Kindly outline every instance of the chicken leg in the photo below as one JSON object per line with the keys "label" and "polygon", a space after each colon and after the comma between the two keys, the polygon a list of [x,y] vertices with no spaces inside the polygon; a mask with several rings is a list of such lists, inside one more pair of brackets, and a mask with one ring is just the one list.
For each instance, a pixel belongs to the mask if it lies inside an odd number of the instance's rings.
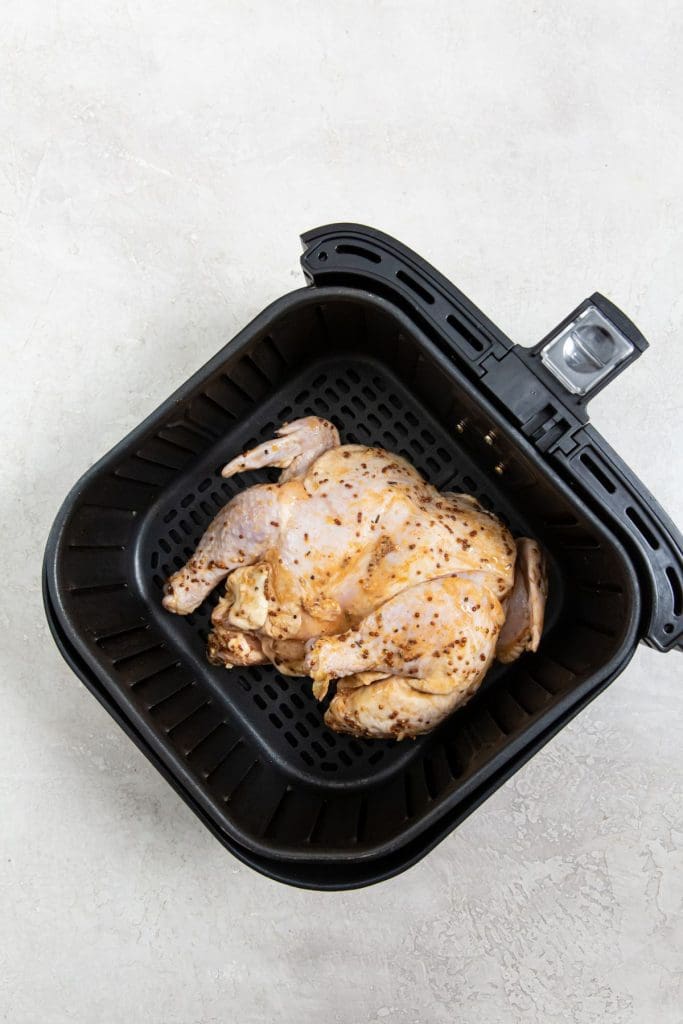
{"label": "chicken leg", "polygon": [[[314,680],[318,697],[332,678],[343,679],[325,717],[329,725],[341,731],[382,737],[413,735],[430,729],[476,688],[493,660],[497,636],[504,620],[503,608],[495,595],[471,579],[448,576],[418,584],[393,597],[361,621],[358,627],[338,636],[322,637],[309,643],[304,667]],[[367,673],[368,684],[357,683],[357,673]]]}

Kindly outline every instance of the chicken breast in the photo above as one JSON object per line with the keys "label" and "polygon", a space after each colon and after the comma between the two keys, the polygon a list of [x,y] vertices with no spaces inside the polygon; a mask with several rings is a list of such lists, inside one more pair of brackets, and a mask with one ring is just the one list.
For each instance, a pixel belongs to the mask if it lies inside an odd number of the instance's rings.
{"label": "chicken breast", "polygon": [[188,563],[167,582],[163,605],[176,614],[190,614],[223,579],[227,591],[213,612],[209,659],[226,667],[272,662],[283,674],[312,676],[315,695],[322,700],[332,679],[341,680],[324,718],[330,728],[363,736],[402,738],[430,730],[477,689],[496,653],[505,661],[539,645],[547,587],[543,556],[535,540],[514,541],[506,527],[468,495],[438,492],[405,460],[381,449],[341,444],[334,425],[311,416],[284,426],[274,439],[231,461],[223,471],[224,477],[269,465],[283,468],[279,483],[253,486],[235,497],[212,522]]}

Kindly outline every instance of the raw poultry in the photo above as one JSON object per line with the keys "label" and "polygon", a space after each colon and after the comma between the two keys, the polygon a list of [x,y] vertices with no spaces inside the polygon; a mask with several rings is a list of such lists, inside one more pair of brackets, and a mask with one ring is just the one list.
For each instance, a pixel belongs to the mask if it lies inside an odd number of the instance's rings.
{"label": "raw poultry", "polygon": [[539,646],[547,587],[543,554],[537,542],[523,537],[515,542],[506,527],[468,495],[437,492],[407,461],[382,449],[340,444],[337,428],[326,420],[310,417],[282,426],[276,438],[232,460],[222,472],[225,477],[266,466],[282,467],[279,483],[255,485],[238,494],[213,520],[188,563],[168,580],[163,601],[167,611],[189,615],[227,577],[225,592],[213,612],[207,655],[213,663],[228,666],[273,663],[283,675],[311,675],[315,697],[323,699],[332,680],[339,680],[324,719],[330,728],[364,737],[401,738],[429,731],[476,691],[495,657],[505,662]]}

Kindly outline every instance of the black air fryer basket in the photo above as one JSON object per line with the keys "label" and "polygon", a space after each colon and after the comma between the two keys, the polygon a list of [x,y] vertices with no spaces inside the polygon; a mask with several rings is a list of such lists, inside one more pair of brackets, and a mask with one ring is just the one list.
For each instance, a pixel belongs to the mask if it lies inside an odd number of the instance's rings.
{"label": "black air fryer basket", "polygon": [[[661,651],[682,647],[683,547],[679,533],[648,492],[587,421],[586,401],[648,346],[634,325],[602,295],[592,295],[533,350],[516,347],[475,306],[422,259],[388,236],[358,225],[332,225],[305,234],[302,265],[309,286],[278,299],[77,483],[57,516],[47,547],[44,574],[45,608],[55,640],[74,671],[227,848],[265,875],[299,886],[324,889],[354,888],[394,875],[423,856],[623,670],[640,639]],[[223,481],[218,470],[231,456],[268,438],[280,422],[308,415],[331,418],[346,441],[378,445],[406,456],[438,488],[473,493],[519,533],[540,539],[550,556],[550,597],[545,632],[538,652],[492,670],[476,697],[428,736],[402,743],[359,740],[328,731],[308,680],[281,677],[272,666],[227,670],[209,665],[205,652],[211,602],[186,619],[166,614],[160,604],[163,580],[186,561],[210,519],[242,486],[270,478],[267,472]]]}

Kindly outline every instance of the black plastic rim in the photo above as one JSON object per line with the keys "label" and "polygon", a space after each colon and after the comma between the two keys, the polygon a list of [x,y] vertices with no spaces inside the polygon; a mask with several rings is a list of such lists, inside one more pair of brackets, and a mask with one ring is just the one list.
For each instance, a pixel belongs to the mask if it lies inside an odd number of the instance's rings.
{"label": "black plastic rim", "polygon": [[[471,779],[469,786],[450,807],[423,817],[418,828],[406,828],[397,841],[385,845],[384,851],[317,851],[316,855],[250,842],[250,838],[220,826],[201,791],[177,758],[169,758],[151,729],[141,727],[115,702],[79,631],[70,629],[65,611],[59,600],[59,542],[63,525],[88,483],[103,467],[148,434],[150,427],[169,416],[193,389],[224,363],[228,351],[223,350],[81,479],[66,500],[51,533],[45,556],[46,609],[55,640],[74,670],[219,839],[240,858],[262,872],[288,883],[316,888],[352,888],[392,876],[419,859],[522,764],[620,672],[634,651],[640,612],[637,581],[631,564],[617,540],[610,536],[609,543],[618,554],[630,583],[629,618],[618,650],[554,708],[552,719],[538,722],[536,727],[508,744],[504,757]],[[359,294],[352,289],[331,287],[295,292],[274,302],[231,343],[229,355],[233,358],[250,344],[274,319],[303,305],[350,298],[358,301]],[[360,293],[365,304],[389,311],[441,371],[452,376],[457,372],[451,362],[404,315],[381,298]],[[479,395],[473,382],[461,378],[458,385],[475,399],[494,423],[498,413]],[[525,438],[515,438],[518,450],[540,467],[540,461]],[[597,533],[604,534],[604,528],[585,507],[581,513]],[[553,485],[576,505],[576,500],[559,478],[553,478]],[[552,471],[543,466],[544,475],[553,477]]]}

